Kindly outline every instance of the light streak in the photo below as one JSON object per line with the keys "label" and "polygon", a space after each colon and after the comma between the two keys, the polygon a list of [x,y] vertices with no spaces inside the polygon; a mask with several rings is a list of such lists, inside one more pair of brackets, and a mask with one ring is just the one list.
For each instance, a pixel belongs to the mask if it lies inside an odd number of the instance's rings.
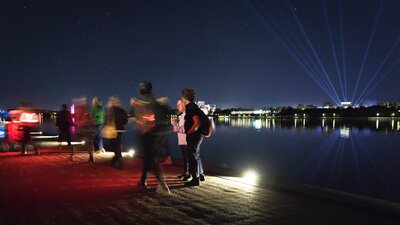
{"label": "light streak", "polygon": [[323,7],[324,15],[326,23],[327,29],[329,36],[330,43],[332,51],[333,57],[335,64],[337,72],[339,82],[343,97],[344,100],[345,98],[344,89],[343,87],[340,69],[339,70],[339,65],[337,57],[335,45],[333,40],[333,36],[331,31],[331,27],[329,21],[327,8],[325,0],[321,0],[322,5]]}
{"label": "light streak", "polygon": [[[289,39],[285,36],[283,31],[281,29],[281,35],[286,37],[285,40],[280,37],[278,33],[274,29],[266,20],[255,8],[252,4],[247,1],[244,1],[245,5],[262,26],[264,28],[272,34],[273,36],[284,48],[299,64],[307,73],[317,84],[332,100],[336,103],[340,102],[339,98],[338,98],[336,93],[333,88],[331,88],[328,84],[326,88],[322,83],[321,79],[314,74],[313,73],[310,68],[306,65],[305,59],[301,56],[301,54],[297,48],[290,48],[288,43],[287,42],[291,43]],[[292,46],[294,46],[293,43]]]}
{"label": "light streak", "polygon": [[344,101],[348,101],[347,88],[346,65],[345,48],[344,29],[343,3],[343,1],[341,0],[339,2],[339,14],[340,32],[341,47],[342,53],[342,60],[343,78],[343,82],[345,97]]}
{"label": "light streak", "polygon": [[351,103],[352,102],[354,102],[354,100],[358,87],[361,77],[365,67],[365,64],[367,60],[369,53],[372,41],[374,36],[376,32],[377,25],[383,8],[383,0],[381,0],[379,6],[377,13],[377,15],[374,21],[371,34],[370,34],[368,42],[363,58],[361,66],[356,83],[352,97]]}
{"label": "light streak", "polygon": [[[324,75],[332,89],[334,90],[334,87],[327,73],[325,68],[320,59],[318,54],[315,49],[309,37],[308,36],[302,23],[294,10],[294,8],[291,3],[290,0],[287,0],[287,2],[291,11],[291,13],[293,16],[305,39],[313,54],[322,70]],[[334,102],[340,102],[340,99],[337,94],[335,90],[334,93],[337,99],[338,100]]]}
{"label": "light streak", "polygon": [[373,81],[379,73],[388,59],[399,43],[400,41],[400,36],[395,43],[391,48],[387,55],[385,57],[376,71],[369,81],[368,83],[363,90],[356,102],[356,103],[360,103],[358,101],[360,100],[365,92],[369,87]]}
{"label": "light streak", "polygon": [[361,98],[359,101],[359,103],[363,101],[365,97],[369,95],[380,83],[385,78],[386,78],[387,75],[391,73],[390,72],[400,64],[400,57],[393,66],[385,73],[381,76],[379,80],[377,80],[374,86],[368,90],[364,96],[364,98]]}
{"label": "light streak", "polygon": [[[296,37],[299,35],[294,34],[291,36],[297,43],[297,45],[296,44],[291,42],[287,35],[285,35],[285,33],[275,21],[265,8],[261,4],[261,8],[263,8],[270,20],[273,21],[277,29],[281,31],[282,36],[284,36],[288,43],[290,43],[293,50],[297,52],[299,58],[302,59],[303,63],[308,66],[308,69],[314,74],[313,79],[317,79],[320,87],[322,88],[320,89],[327,89],[323,91],[337,104],[341,101],[337,102],[336,103],[334,95],[335,96],[334,92],[336,92],[329,84],[327,80],[316,75],[322,73],[319,66],[318,66],[309,54],[303,54],[308,58],[302,57],[301,50],[300,50],[295,46],[300,46],[302,47],[305,45]],[[282,12],[276,4],[272,4],[274,5],[274,11],[278,12],[278,14],[280,17],[279,21],[285,21],[285,22],[288,27],[292,27],[285,16],[284,16]],[[289,31],[294,31],[294,27],[293,29],[289,29]],[[327,92],[328,91],[331,92],[329,96]],[[305,51],[308,51],[304,48],[301,48]]]}

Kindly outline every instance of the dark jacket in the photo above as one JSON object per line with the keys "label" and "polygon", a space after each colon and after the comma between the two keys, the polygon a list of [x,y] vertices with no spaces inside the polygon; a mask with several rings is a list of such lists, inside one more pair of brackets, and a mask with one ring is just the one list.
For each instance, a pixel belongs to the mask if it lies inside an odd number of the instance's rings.
{"label": "dark jacket", "polygon": [[70,112],[67,110],[62,110],[57,113],[56,124],[57,127],[62,130],[66,130],[70,128],[73,124]]}
{"label": "dark jacket", "polygon": [[124,127],[128,121],[128,116],[125,110],[121,108],[117,107],[112,107],[111,110],[109,108],[107,111],[106,119],[106,123],[112,123],[113,120],[114,122],[117,130],[124,130]]}

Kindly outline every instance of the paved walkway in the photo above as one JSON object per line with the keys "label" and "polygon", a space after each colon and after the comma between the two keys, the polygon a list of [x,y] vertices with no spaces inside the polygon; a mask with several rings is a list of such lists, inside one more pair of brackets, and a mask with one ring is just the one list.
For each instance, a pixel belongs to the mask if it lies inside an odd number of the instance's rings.
{"label": "paved walkway", "polygon": [[157,183],[154,177],[149,178],[150,191],[142,190],[137,186],[140,176],[141,160],[137,158],[124,157],[125,168],[121,170],[114,169],[109,164],[111,154],[97,154],[95,163],[87,163],[88,154],[78,153],[75,162],[70,162],[68,154],[49,149],[43,150],[41,156],[21,156],[16,153],[0,153],[0,224],[297,224],[400,224],[400,217],[396,214],[343,204],[277,188],[252,187],[224,177],[208,175],[200,187],[186,187],[174,177],[182,171],[177,166],[165,166],[166,179],[171,188],[171,195],[157,188]]}

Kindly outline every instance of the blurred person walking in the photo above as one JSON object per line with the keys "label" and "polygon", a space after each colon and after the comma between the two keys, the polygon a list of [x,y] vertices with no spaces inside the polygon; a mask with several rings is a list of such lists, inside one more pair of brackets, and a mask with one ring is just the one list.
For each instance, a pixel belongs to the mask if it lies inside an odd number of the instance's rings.
{"label": "blurred person walking", "polygon": [[123,169],[122,152],[122,148],[121,143],[123,134],[125,131],[125,126],[128,120],[127,112],[123,109],[121,101],[119,97],[115,96],[111,96],[108,101],[107,106],[106,117],[105,124],[100,134],[105,138],[107,143],[106,148],[114,152],[114,156],[111,162],[112,166],[118,169]]}
{"label": "blurred person walking", "polygon": [[186,134],[188,159],[189,163],[189,171],[192,179],[184,184],[187,186],[199,186],[201,181],[205,181],[204,173],[200,156],[200,146],[202,142],[203,137],[199,129],[201,124],[200,119],[200,110],[194,102],[195,98],[195,90],[188,88],[184,88],[181,92],[181,99],[185,106],[186,112],[184,119],[185,121],[184,125],[184,129]]}
{"label": "blurred person walking", "polygon": [[102,108],[100,99],[98,97],[94,97],[92,100],[91,114],[91,118],[93,126],[93,139],[94,151],[99,151],[99,153],[103,153],[105,152],[101,135],[100,135],[104,122],[104,113]]}
{"label": "blurred person walking", "polygon": [[83,147],[89,154],[89,162],[94,162],[93,150],[93,131],[92,122],[90,116],[90,111],[88,105],[88,101],[87,97],[80,97],[82,98],[75,99],[73,100],[75,105],[75,115],[74,113],[75,118],[76,132],[78,139],[83,142]]}
{"label": "blurred person walking", "polygon": [[137,129],[140,134],[144,156],[143,161],[142,175],[139,184],[142,188],[147,188],[147,183],[146,183],[148,172],[153,168],[155,169],[155,173],[158,180],[158,184],[164,190],[170,193],[169,189],[164,179],[163,170],[161,162],[161,157],[158,151],[161,147],[160,124],[160,120],[163,116],[159,104],[153,96],[152,91],[152,84],[148,81],[141,81],[139,84],[140,99],[132,99],[131,103],[133,107],[131,113],[134,117]]}
{"label": "blurred person walking", "polygon": [[58,140],[60,144],[60,149],[63,141],[66,141],[67,143],[68,148],[71,152],[71,160],[74,161],[73,154],[74,154],[72,145],[71,144],[71,128],[73,124],[72,118],[70,113],[68,109],[68,105],[67,104],[63,104],[61,105],[61,109],[57,114],[56,122],[55,124],[58,129]]}
{"label": "blurred person walking", "polygon": [[160,97],[155,100],[159,103],[159,115],[161,115],[158,122],[159,126],[160,137],[160,145],[165,151],[165,156],[162,160],[162,164],[168,165],[172,165],[171,150],[168,139],[168,134],[172,131],[170,125],[170,119],[169,117],[171,110],[169,106],[169,98],[167,97]]}

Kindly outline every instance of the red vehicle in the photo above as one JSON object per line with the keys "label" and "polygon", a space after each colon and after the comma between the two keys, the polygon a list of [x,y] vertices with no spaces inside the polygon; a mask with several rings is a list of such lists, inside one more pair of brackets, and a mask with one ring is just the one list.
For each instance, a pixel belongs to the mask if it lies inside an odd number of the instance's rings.
{"label": "red vehicle", "polygon": [[[32,132],[39,129],[40,121],[40,117],[39,113],[32,109],[26,108],[20,108],[18,109],[12,110],[11,109],[9,113],[10,121],[6,126],[6,145],[9,147],[5,150],[12,150],[19,146],[22,148],[26,147],[27,144],[31,144],[33,145],[30,141],[30,136]],[[21,151],[25,153],[26,148]]]}

